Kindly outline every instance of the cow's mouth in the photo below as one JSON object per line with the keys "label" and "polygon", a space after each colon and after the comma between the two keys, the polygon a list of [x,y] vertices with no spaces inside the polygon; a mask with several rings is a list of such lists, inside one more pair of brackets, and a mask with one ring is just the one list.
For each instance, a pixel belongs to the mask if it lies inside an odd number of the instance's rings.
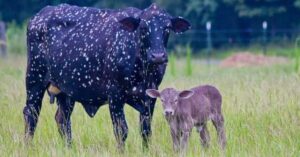
{"label": "cow's mouth", "polygon": [[153,59],[150,61],[154,64],[161,65],[167,65],[168,61],[168,59]]}

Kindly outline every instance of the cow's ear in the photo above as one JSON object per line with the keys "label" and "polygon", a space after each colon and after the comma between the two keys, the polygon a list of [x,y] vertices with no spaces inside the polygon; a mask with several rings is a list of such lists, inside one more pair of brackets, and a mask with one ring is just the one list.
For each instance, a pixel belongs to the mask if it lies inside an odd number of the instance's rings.
{"label": "cow's ear", "polygon": [[140,23],[140,19],[138,18],[131,17],[127,17],[123,19],[118,22],[123,26],[121,26],[123,29],[128,31],[131,32],[135,31],[138,27]]}
{"label": "cow's ear", "polygon": [[176,17],[172,19],[171,20],[172,26],[172,30],[176,33],[182,33],[186,31],[191,28],[191,27],[190,23],[186,20],[180,17]]}
{"label": "cow's ear", "polygon": [[160,94],[158,90],[152,89],[147,89],[146,92],[146,94],[152,98],[156,98],[160,97]]}
{"label": "cow's ear", "polygon": [[191,97],[192,95],[193,97],[194,92],[190,90],[183,90],[185,91],[181,91],[179,94],[179,98],[183,99],[187,99]]}

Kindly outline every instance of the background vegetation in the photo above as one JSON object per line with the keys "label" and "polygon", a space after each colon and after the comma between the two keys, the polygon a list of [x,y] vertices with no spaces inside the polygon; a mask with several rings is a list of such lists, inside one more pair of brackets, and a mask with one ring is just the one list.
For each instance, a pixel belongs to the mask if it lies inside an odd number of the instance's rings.
{"label": "background vegetation", "polygon": [[263,35],[262,24],[263,21],[268,22],[267,38],[268,42],[279,44],[294,42],[299,33],[300,23],[299,14],[300,16],[300,0],[219,0],[160,0],[129,0],[125,1],[121,0],[87,0],[83,1],[73,0],[25,0],[12,2],[3,0],[0,0],[0,19],[8,23],[15,21],[16,24],[22,26],[27,20],[41,9],[47,5],[57,5],[63,3],[67,3],[82,6],[91,6],[99,8],[121,8],[129,6],[133,6],[142,9],[148,7],[152,2],[156,2],[163,8],[175,16],[183,16],[191,22],[192,26],[192,30],[188,32],[184,35],[178,38],[177,37],[171,38],[170,42],[171,48],[178,44],[183,45],[190,44],[196,52],[206,47],[206,34],[205,25],[208,21],[212,22],[212,43],[215,48],[232,47],[240,47],[252,45],[254,43],[260,43]]}

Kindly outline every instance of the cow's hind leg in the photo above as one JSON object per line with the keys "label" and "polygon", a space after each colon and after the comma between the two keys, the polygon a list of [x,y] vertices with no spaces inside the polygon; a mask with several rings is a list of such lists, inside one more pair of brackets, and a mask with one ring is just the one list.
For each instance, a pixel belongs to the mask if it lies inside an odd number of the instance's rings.
{"label": "cow's hind leg", "polygon": [[44,81],[45,74],[43,70],[41,69],[34,69],[30,64],[27,71],[26,82],[26,90],[27,96],[26,101],[26,105],[23,110],[24,119],[25,121],[25,138],[26,142],[29,142],[33,137],[36,127],[38,120],[38,119],[42,105],[42,99],[43,99],[47,84]]}
{"label": "cow's hind leg", "polygon": [[200,135],[200,139],[201,143],[204,148],[208,148],[209,147],[210,137],[207,127],[207,124],[203,124],[202,126],[197,127],[197,131],[198,131]]}
{"label": "cow's hind leg", "polygon": [[48,69],[47,68],[47,62],[44,55],[45,48],[43,43],[41,31],[33,29],[37,27],[30,27],[33,25],[29,24],[27,34],[27,48],[28,54],[26,78],[26,93],[27,91],[26,105],[23,110],[24,117],[25,121],[25,140],[27,141],[33,137],[34,133],[38,120],[38,118],[42,104],[42,100],[48,83],[46,77]]}
{"label": "cow's hind leg", "polygon": [[[24,117],[25,123],[25,138],[26,142],[30,142],[28,140],[32,139],[32,138],[34,134],[40,112],[42,105],[42,101],[48,82],[47,84],[46,78],[47,70],[45,61],[41,55],[37,55],[31,54],[29,56],[26,75],[26,92],[27,96],[26,101],[26,105],[23,110]],[[32,49],[29,47],[30,50],[34,51],[33,54],[36,51],[39,51],[37,45],[32,45]]]}
{"label": "cow's hind leg", "polygon": [[69,147],[71,144],[72,139],[71,126],[71,116],[74,106],[75,102],[69,97],[65,94],[63,93],[61,93],[56,96],[58,105],[58,108],[55,117],[56,123],[57,121],[58,130],[61,136],[66,142]]}
{"label": "cow's hind leg", "polygon": [[42,101],[46,88],[42,83],[37,83],[39,84],[36,84],[27,88],[27,96],[26,105],[23,110],[24,117],[25,123],[25,141],[28,142],[32,139],[35,131],[38,120],[38,119],[42,105]]}
{"label": "cow's hind leg", "polygon": [[224,124],[224,119],[222,114],[218,114],[218,115],[213,116],[212,120],[213,124],[215,127],[217,131],[218,139],[220,145],[222,149],[224,149],[226,145],[226,138]]}
{"label": "cow's hind leg", "polygon": [[150,105],[147,105],[145,110],[144,111],[140,113],[140,129],[143,140],[143,146],[146,148],[148,148],[148,145],[151,134],[151,123],[154,109],[155,105],[155,101],[153,101],[151,100],[149,104]]}

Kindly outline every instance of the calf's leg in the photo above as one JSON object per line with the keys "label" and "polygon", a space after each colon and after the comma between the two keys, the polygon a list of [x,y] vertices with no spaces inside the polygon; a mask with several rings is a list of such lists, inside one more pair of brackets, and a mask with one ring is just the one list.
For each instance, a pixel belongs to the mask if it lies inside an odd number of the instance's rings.
{"label": "calf's leg", "polygon": [[184,131],[180,134],[182,134],[180,140],[180,151],[182,152],[186,152],[188,146],[188,142],[191,132],[192,131]]}
{"label": "calf's leg", "polygon": [[57,98],[58,108],[56,113],[55,118],[58,128],[58,130],[62,138],[66,140],[67,145],[70,146],[72,141],[71,122],[71,115],[74,107],[75,101],[71,100],[71,98],[66,95],[62,93],[56,96]]}
{"label": "calf's leg", "polygon": [[173,148],[175,152],[178,152],[180,148],[180,135],[178,131],[179,130],[173,129],[171,129],[171,133],[173,144]]}
{"label": "calf's leg", "polygon": [[212,120],[213,124],[215,127],[217,131],[218,139],[220,145],[222,149],[224,149],[226,145],[226,138],[224,124],[224,119],[222,114],[217,115],[213,116]]}
{"label": "calf's leg", "polygon": [[200,139],[201,143],[204,148],[208,148],[209,147],[210,137],[207,127],[207,124],[203,124],[202,126],[197,127],[197,130],[200,135]]}

